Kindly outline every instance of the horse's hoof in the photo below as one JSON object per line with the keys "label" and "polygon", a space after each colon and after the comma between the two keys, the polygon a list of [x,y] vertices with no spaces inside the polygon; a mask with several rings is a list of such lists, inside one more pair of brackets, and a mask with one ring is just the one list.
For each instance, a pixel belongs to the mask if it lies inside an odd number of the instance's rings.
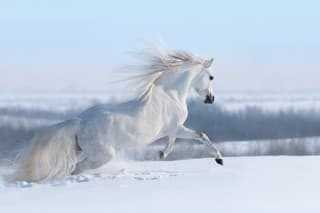
{"label": "horse's hoof", "polygon": [[163,151],[159,151],[159,158],[162,160],[166,159],[165,158],[164,153]]}
{"label": "horse's hoof", "polygon": [[223,159],[220,158],[216,158],[215,160],[217,164],[223,165]]}

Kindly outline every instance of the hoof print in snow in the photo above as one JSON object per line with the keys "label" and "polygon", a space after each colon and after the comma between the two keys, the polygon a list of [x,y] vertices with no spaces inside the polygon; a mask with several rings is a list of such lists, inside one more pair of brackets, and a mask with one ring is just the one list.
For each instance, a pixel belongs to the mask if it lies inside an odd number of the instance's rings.
{"label": "hoof print in snow", "polygon": [[20,181],[16,183],[16,186],[19,188],[28,188],[33,186],[33,184],[25,181]]}
{"label": "hoof print in snow", "polygon": [[77,176],[76,178],[76,182],[80,183],[85,182],[89,182],[89,178],[85,176]]}

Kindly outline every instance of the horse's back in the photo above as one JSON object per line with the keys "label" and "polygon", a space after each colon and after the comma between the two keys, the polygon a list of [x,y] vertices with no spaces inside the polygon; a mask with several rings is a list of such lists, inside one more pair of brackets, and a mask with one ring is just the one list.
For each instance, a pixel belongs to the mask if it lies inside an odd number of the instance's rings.
{"label": "horse's back", "polygon": [[79,144],[83,146],[105,143],[112,144],[117,147],[141,145],[145,145],[153,141],[157,136],[162,127],[161,126],[161,122],[157,113],[155,115],[152,111],[146,114],[147,101],[138,99],[118,104],[110,104],[98,105],[90,108],[79,115],[81,122],[79,133]]}
{"label": "horse's back", "polygon": [[114,113],[121,114],[131,114],[139,111],[142,106],[143,108],[143,104],[144,103],[139,100],[133,100],[119,103],[115,103],[101,104],[93,106],[82,112],[78,117],[82,119],[90,119],[97,115],[102,114]]}

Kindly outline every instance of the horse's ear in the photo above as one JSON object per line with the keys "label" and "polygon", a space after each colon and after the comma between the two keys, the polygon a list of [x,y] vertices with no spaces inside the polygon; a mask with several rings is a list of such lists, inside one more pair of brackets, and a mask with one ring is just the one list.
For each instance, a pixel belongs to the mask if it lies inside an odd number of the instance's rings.
{"label": "horse's ear", "polygon": [[203,65],[204,65],[205,68],[209,68],[212,64],[214,60],[212,57],[210,60],[206,60]]}

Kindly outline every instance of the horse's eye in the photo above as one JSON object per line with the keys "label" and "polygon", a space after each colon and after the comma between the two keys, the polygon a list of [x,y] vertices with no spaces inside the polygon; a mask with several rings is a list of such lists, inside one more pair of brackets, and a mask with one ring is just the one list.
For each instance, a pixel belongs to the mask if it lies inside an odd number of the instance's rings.
{"label": "horse's eye", "polygon": [[214,78],[214,77],[210,75],[209,78],[211,80],[215,79]]}

